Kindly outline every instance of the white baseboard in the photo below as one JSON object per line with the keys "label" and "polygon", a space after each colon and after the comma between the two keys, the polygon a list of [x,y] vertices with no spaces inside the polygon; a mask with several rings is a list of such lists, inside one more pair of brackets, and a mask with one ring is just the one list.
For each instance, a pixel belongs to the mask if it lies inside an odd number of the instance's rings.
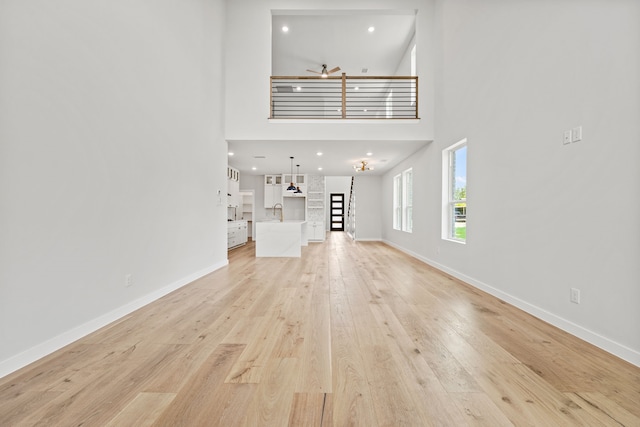
{"label": "white baseboard", "polygon": [[552,325],[608,352],[636,366],[640,367],[640,352],[620,344],[570,321],[545,310],[493,287],[489,285],[450,268],[397,245],[387,240],[383,240],[384,243],[401,251],[427,264],[512,305]]}
{"label": "white baseboard", "polygon": [[228,265],[228,259],[194,273],[142,297],[132,301],[120,307],[48,340],[10,358],[0,362],[0,378],[1,378],[26,366],[101,328],[166,295],[196,280],[221,268]]}

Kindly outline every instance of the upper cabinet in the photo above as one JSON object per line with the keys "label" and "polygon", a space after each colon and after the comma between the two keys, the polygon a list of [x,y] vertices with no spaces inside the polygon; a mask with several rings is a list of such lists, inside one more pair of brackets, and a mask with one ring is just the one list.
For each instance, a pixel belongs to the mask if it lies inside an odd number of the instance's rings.
{"label": "upper cabinet", "polygon": [[239,190],[239,171],[232,167],[228,166],[227,169],[228,186],[227,193],[227,207],[238,207],[240,204],[241,198]]}
{"label": "upper cabinet", "polygon": [[282,175],[264,175],[264,208],[272,208],[275,204],[284,202],[282,198],[283,192],[283,186]]}
{"label": "upper cabinet", "polygon": [[234,181],[239,182],[239,170],[236,169],[232,167],[228,166],[227,169],[227,178],[230,180]]}
{"label": "upper cabinet", "polygon": [[[285,174],[283,182],[283,197],[305,197],[307,192],[307,175],[303,174]],[[294,191],[287,191],[288,188],[293,185],[297,189]]]}
{"label": "upper cabinet", "polygon": [[265,185],[282,185],[282,175],[265,175],[265,182],[264,180]]}

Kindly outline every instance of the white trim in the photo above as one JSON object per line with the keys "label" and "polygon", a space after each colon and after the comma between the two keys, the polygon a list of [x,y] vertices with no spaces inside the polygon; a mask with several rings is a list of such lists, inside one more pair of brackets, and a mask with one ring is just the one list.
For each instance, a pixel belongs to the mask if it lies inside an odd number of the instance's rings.
{"label": "white trim", "polygon": [[25,351],[0,362],[0,379],[70,344],[127,315],[196,280],[221,268],[228,265],[228,259],[194,273],[153,292],[137,299],[74,328],[39,344]]}
{"label": "white trim", "polygon": [[379,238],[358,238],[354,240],[357,242],[383,242],[383,240]]}
{"label": "white trim", "polygon": [[346,119],[272,119],[267,119],[269,123],[284,124],[314,124],[318,123],[329,124],[391,124],[393,125],[400,124],[404,125],[409,124],[419,124],[421,119]]}
{"label": "white trim", "polygon": [[386,240],[383,240],[384,243],[401,251],[406,254],[411,256],[468,284],[492,295],[538,318],[595,346],[636,366],[640,367],[640,352],[621,344],[543,309],[511,295],[439,263],[429,259]]}

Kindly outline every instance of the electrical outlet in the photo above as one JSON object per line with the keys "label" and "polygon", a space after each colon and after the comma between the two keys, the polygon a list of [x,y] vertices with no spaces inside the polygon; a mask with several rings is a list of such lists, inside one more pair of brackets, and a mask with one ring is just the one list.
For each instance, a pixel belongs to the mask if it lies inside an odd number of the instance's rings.
{"label": "electrical outlet", "polygon": [[129,287],[132,286],[133,282],[132,279],[132,275],[130,274],[126,274],[125,277],[125,287]]}
{"label": "electrical outlet", "polygon": [[574,127],[571,132],[571,138],[572,142],[577,142],[582,140],[582,126],[576,126],[578,127]]}
{"label": "electrical outlet", "polygon": [[563,144],[565,144],[566,145],[571,143],[572,139],[572,131],[570,130],[566,130],[563,134]]}
{"label": "electrical outlet", "polygon": [[571,302],[576,304],[580,304],[580,290],[576,288],[571,288],[570,291],[570,300]]}

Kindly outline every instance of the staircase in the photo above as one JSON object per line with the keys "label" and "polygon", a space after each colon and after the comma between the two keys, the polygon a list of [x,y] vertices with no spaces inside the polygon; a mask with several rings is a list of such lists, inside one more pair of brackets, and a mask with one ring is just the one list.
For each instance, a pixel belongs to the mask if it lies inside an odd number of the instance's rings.
{"label": "staircase", "polygon": [[345,230],[354,241],[356,238],[356,232],[355,209],[355,202],[354,183],[355,177],[352,176],[351,181],[349,196]]}

